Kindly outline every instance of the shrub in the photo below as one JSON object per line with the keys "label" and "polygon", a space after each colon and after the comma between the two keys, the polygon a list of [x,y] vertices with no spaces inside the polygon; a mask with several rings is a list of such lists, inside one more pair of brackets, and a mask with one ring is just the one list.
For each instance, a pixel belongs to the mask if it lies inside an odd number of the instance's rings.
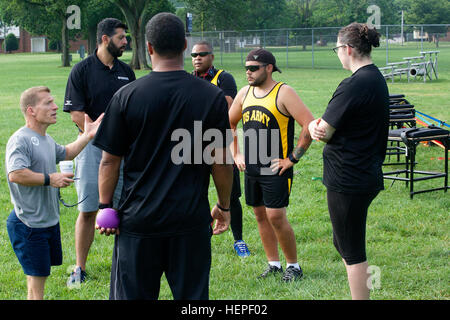
{"label": "shrub", "polygon": [[5,41],[5,51],[11,53],[11,52],[19,49],[19,42],[15,35],[11,33],[10,33],[6,36]]}

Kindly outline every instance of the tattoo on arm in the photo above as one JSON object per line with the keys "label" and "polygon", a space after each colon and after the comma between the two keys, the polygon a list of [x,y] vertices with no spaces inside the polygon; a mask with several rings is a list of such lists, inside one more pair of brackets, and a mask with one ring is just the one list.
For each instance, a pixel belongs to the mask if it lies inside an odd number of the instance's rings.
{"label": "tattoo on arm", "polygon": [[296,147],[293,152],[293,156],[298,160],[303,156],[306,151],[303,147]]}

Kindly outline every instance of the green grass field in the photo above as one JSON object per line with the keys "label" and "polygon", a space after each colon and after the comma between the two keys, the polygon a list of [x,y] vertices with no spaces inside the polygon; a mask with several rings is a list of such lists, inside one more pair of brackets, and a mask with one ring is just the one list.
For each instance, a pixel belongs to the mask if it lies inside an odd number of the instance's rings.
{"label": "green grass field", "polygon": [[[307,153],[295,167],[295,177],[288,210],[288,217],[295,231],[299,260],[304,272],[304,278],[297,283],[285,284],[277,279],[259,281],[255,278],[266,266],[265,257],[251,208],[245,205],[245,198],[241,198],[244,211],[244,239],[248,244],[252,254],[247,259],[240,259],[234,254],[232,233],[228,232],[212,238],[213,256],[210,286],[210,299],[265,299],[270,300],[349,299],[350,295],[344,266],[332,243],[332,231],[327,208],[325,187],[312,177],[320,177],[322,173],[322,144],[314,141]],[[385,189],[375,200],[369,210],[367,226],[367,251],[369,264],[380,269],[380,286],[372,291],[371,299],[450,299],[449,239],[450,221],[449,217],[450,193],[441,191],[416,195],[411,201],[405,183],[385,181]],[[6,219],[12,209],[5,175],[4,160],[6,143],[11,134],[25,123],[19,109],[19,97],[22,91],[32,86],[45,85],[50,87],[60,109],[57,123],[47,132],[63,145],[75,140],[77,133],[68,116],[62,109],[66,82],[70,69],[58,67],[61,57],[56,54],[17,54],[12,55],[0,55],[0,105],[2,116],[0,120],[0,215],[0,299],[26,299],[26,279],[10,245],[6,229]],[[62,266],[52,268],[52,273],[47,281],[45,299],[108,299],[110,270],[113,239],[97,235],[88,259],[89,281],[79,289],[70,290],[66,287],[67,273],[75,262],[74,232],[77,210],[61,207],[61,226],[64,260]],[[315,116],[320,117],[339,82],[350,74],[341,68],[338,60],[331,50],[317,50],[315,57],[316,70],[311,68],[311,53],[293,49],[289,53],[289,68],[286,68],[286,52],[280,49],[276,53],[282,73],[273,75],[275,79],[286,82],[296,90]],[[439,57],[439,80],[425,83],[419,81],[408,83],[404,80],[389,85],[390,93],[404,93],[418,110],[445,121],[450,121],[450,48],[442,48]],[[444,156],[440,147],[425,147],[421,145],[418,149],[418,169],[441,171],[445,164],[437,158]],[[223,55],[223,67],[234,75],[239,89],[246,84],[240,53]],[[419,50],[416,45],[390,51],[390,61],[399,61],[402,57],[417,55]],[[375,63],[384,67],[387,52],[381,48],[372,53]],[[62,191],[66,201],[73,202],[77,197],[73,186]],[[173,299],[167,284],[163,278],[160,299]],[[417,189],[443,184],[442,179],[416,183]],[[215,204],[216,194],[212,184],[210,190],[210,202]],[[136,71],[137,77],[145,75],[149,71]],[[186,60],[186,70],[191,70],[190,60]],[[124,57],[125,62],[131,58],[128,52]],[[79,57],[74,53],[74,64]],[[216,62],[222,61],[217,53]]]}

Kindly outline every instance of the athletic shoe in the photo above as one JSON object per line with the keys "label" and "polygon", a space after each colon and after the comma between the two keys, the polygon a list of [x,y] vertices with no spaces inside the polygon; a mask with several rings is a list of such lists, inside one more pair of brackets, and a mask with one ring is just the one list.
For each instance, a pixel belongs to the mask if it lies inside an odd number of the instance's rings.
{"label": "athletic shoe", "polygon": [[234,242],[234,249],[239,257],[248,257],[250,254],[250,252],[246,244],[243,240],[239,240]]}
{"label": "athletic shoe", "polygon": [[262,274],[258,276],[258,279],[262,279],[282,273],[283,271],[282,267],[279,268],[275,266],[269,264],[267,268]]}
{"label": "athletic shoe", "polygon": [[68,285],[73,285],[80,284],[86,281],[87,273],[80,268],[82,267],[77,267],[71,274],[67,282]]}
{"label": "athletic shoe", "polygon": [[295,266],[292,266],[288,267],[283,275],[282,280],[286,282],[291,282],[297,280],[299,280],[303,275],[302,269],[300,267],[299,269],[294,267]]}

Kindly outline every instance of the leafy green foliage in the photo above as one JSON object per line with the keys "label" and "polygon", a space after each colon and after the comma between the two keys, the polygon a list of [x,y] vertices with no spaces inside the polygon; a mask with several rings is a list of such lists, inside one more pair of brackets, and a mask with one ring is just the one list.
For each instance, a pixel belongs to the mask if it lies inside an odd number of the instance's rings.
{"label": "leafy green foliage", "polygon": [[399,24],[401,19],[401,9],[405,11],[407,18],[405,22],[412,24],[442,24],[449,23],[449,0],[443,0],[321,0],[282,0],[278,1],[262,0],[236,0],[232,1],[214,0],[185,0],[188,12],[194,13],[194,31],[234,30],[238,31],[247,29],[297,28],[333,26],[337,27],[344,26],[352,22],[366,22],[370,15],[366,9],[371,5],[377,5],[380,9],[382,25]]}
{"label": "leafy green foliage", "polygon": [[19,42],[15,35],[11,33],[7,35],[5,39],[5,51],[10,52],[14,51],[19,49]]}

